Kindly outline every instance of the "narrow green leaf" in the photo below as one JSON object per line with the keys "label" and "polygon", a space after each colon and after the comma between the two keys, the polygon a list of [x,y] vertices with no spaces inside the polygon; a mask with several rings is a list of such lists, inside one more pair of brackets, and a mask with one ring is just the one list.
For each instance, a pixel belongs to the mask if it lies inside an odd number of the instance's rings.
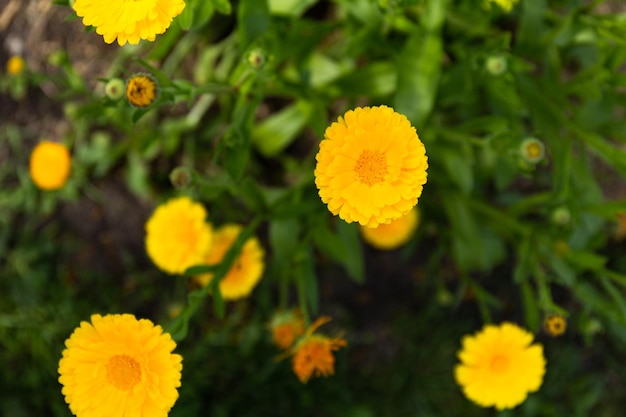
{"label": "narrow green leaf", "polygon": [[540,319],[539,310],[536,299],[536,295],[527,280],[524,280],[521,284],[522,293],[524,306],[525,320],[527,327],[533,331],[538,331],[540,324]]}
{"label": "narrow green leaf", "polygon": [[252,132],[252,139],[253,143],[259,152],[266,157],[271,157],[277,155],[295,139],[305,126],[311,114],[313,107],[308,101],[301,100],[293,104],[286,107],[279,112],[268,117],[255,127]]}
{"label": "narrow green leaf", "polygon": [[[223,14],[230,15],[232,11],[232,7],[230,1],[231,0],[211,0],[217,11]],[[201,2],[207,1],[205,0],[198,0]]]}
{"label": "narrow green leaf", "polygon": [[360,283],[364,282],[365,278],[365,270],[362,246],[358,230],[358,224],[349,224],[341,220],[337,220],[337,231],[345,249],[345,257],[342,262],[348,274],[355,282]]}
{"label": "narrow green leaf", "polygon": [[238,8],[238,23],[237,28],[242,51],[246,49],[252,41],[256,40],[262,37],[268,29],[270,24],[270,14],[267,0],[240,0]]}

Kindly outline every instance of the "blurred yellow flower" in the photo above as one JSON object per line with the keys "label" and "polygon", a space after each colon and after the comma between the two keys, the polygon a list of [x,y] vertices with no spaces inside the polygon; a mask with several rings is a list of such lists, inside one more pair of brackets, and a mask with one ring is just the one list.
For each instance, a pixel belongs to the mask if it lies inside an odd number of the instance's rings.
{"label": "blurred yellow flower", "polygon": [[492,3],[496,4],[507,13],[511,11],[512,7],[520,0],[488,0]]}
{"label": "blurred yellow flower", "polygon": [[331,338],[314,333],[317,328],[331,320],[329,317],[320,317],[307,329],[305,334],[296,344],[292,349],[293,359],[292,357],[293,371],[302,383],[307,383],[312,376],[328,376],[334,374],[334,366],[335,360],[333,352],[347,345],[345,340],[341,338]]}
{"label": "blurred yellow flower", "polygon": [[169,334],[162,332],[162,328],[145,319],[138,320],[131,314],[118,314],[101,316],[96,314],[91,316],[91,322],[82,322],[65,342],[66,348],[63,352],[58,369],[62,392],[71,411],[78,417],[125,416],[166,417],[178,397],[177,389],[181,384],[182,356],[172,353],[176,346]]}
{"label": "blurred yellow flower", "polygon": [[132,106],[140,108],[147,107],[153,104],[158,95],[158,85],[155,79],[151,76],[147,74],[137,74],[130,77],[127,81],[125,94],[128,101]]}
{"label": "blurred yellow flower", "polygon": [[406,214],[417,204],[427,177],[426,170],[428,166],[424,146],[408,119],[387,106],[357,108],[349,111],[326,129],[325,137],[320,144],[320,149],[316,157],[315,180],[322,201],[327,204],[330,211],[347,222],[357,222],[364,226],[375,227],[381,224],[385,224]]}
{"label": "blurred yellow flower", "polygon": [[25,67],[25,62],[23,58],[19,56],[11,56],[7,62],[6,67],[7,73],[11,75],[17,75],[21,73],[24,69]]}
{"label": "blurred yellow flower", "polygon": [[302,335],[305,331],[303,318],[299,311],[295,310],[277,311],[272,318],[269,325],[272,335],[273,343],[278,347],[285,350],[291,347],[298,337]]}
{"label": "blurred yellow flower", "polygon": [[207,212],[203,206],[187,197],[179,197],[168,201],[157,208],[145,225],[146,233],[145,241],[147,253],[154,263],[162,270],[170,274],[181,274],[189,267],[203,263],[205,257],[211,246],[213,234],[211,225],[206,222]]}
{"label": "blurred yellow flower", "polygon": [[86,27],[91,25],[96,28],[96,32],[104,37],[104,41],[109,44],[116,40],[120,46],[124,45],[128,42],[136,45],[140,39],[154,41],[157,34],[162,34],[170,25],[173,19],[183,11],[186,3],[182,0],[111,0],[107,1],[81,0],[75,0],[73,6],[78,16],[83,18],[83,23]]}
{"label": "blurred yellow flower", "polygon": [[360,226],[360,230],[364,240],[369,244],[374,247],[381,250],[393,250],[403,245],[411,238],[419,223],[419,210],[415,207],[403,216],[394,220],[387,224],[381,224],[374,228]]}
{"label": "blurred yellow flower", "polygon": [[[227,300],[232,300],[245,297],[250,294],[261,278],[264,270],[264,252],[259,242],[255,237],[251,237],[245,243],[240,253],[228,272],[221,280],[219,284],[220,292],[223,298]],[[241,225],[229,224],[222,227],[215,231],[213,242],[211,249],[203,259],[203,264],[213,265],[218,264],[222,261],[226,253],[235,242],[242,229]],[[212,273],[198,275],[196,279],[201,285],[206,286],[211,282],[213,275]]]}
{"label": "blurred yellow flower", "polygon": [[464,394],[471,400],[483,407],[495,406],[499,410],[512,408],[522,403],[526,399],[529,392],[537,391],[542,383],[546,363],[541,345],[532,343],[534,335],[514,324],[505,322],[500,325],[487,325],[474,336],[465,336],[462,342],[463,348],[458,354],[461,363],[455,367],[455,377],[458,384],[462,386]]}
{"label": "blurred yellow flower", "polygon": [[550,335],[555,337],[561,335],[565,333],[567,327],[567,323],[566,318],[561,315],[557,314],[551,314],[545,318],[544,323],[544,328],[546,332]]}
{"label": "blurred yellow flower", "polygon": [[54,190],[62,188],[65,184],[69,176],[71,168],[71,158],[68,148],[62,144],[45,140],[40,142],[33,150],[31,154],[29,168],[31,179],[37,187],[43,190]]}

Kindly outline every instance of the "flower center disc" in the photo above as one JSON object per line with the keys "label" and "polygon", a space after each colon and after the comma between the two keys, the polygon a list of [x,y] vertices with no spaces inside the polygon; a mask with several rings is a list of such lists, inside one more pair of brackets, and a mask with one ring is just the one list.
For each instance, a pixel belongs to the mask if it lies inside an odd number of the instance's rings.
{"label": "flower center disc", "polygon": [[110,383],[121,390],[129,390],[131,389],[140,382],[142,373],[140,365],[136,360],[129,356],[125,355],[115,355],[110,358],[106,365],[107,376]]}
{"label": "flower center disc", "polygon": [[503,355],[495,355],[491,360],[490,367],[493,372],[501,373],[505,372],[508,368],[509,364],[509,358]]}
{"label": "flower center disc", "polygon": [[355,165],[354,170],[356,177],[360,182],[371,186],[384,180],[384,177],[388,170],[386,156],[382,153],[378,151],[364,150],[360,155]]}

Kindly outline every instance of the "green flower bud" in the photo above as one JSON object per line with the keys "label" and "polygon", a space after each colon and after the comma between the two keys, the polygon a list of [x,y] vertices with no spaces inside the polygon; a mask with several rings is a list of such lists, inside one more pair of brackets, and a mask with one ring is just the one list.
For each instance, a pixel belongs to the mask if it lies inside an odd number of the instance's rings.
{"label": "green flower bud", "polygon": [[495,55],[487,58],[485,62],[485,68],[491,75],[498,76],[502,74],[507,71],[508,65],[507,60],[504,56],[500,55]]}
{"label": "green flower bud", "polygon": [[552,213],[551,216],[551,221],[555,224],[559,226],[565,226],[569,224],[571,220],[571,215],[570,210],[566,207],[557,207]]}
{"label": "green flower bud", "polygon": [[173,186],[180,189],[185,188],[191,183],[192,179],[192,174],[188,167],[180,166],[171,171],[169,178]]}
{"label": "green flower bud", "polygon": [[534,137],[530,137],[523,140],[520,146],[519,151],[521,156],[524,161],[530,164],[534,165],[544,160],[545,156],[545,147],[542,141]]}
{"label": "green flower bud", "polygon": [[246,62],[254,69],[261,69],[267,62],[268,57],[266,51],[261,48],[257,47],[253,48],[246,53],[245,58]]}
{"label": "green flower bud", "polygon": [[124,96],[125,90],[125,83],[122,79],[116,78],[111,78],[107,83],[105,87],[105,93],[108,98],[112,100],[116,101],[120,99]]}

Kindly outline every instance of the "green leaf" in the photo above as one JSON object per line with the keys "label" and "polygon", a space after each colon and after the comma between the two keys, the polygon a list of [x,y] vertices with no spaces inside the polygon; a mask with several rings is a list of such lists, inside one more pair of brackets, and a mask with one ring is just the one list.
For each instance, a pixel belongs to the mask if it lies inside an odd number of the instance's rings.
{"label": "green leaf", "polygon": [[315,4],[319,0],[269,0],[269,9],[271,14],[276,15],[292,16],[297,17],[301,16],[308,8]]}
{"label": "green leaf", "polygon": [[340,78],[333,83],[330,88],[332,96],[343,96],[353,97],[366,96],[372,98],[383,97],[393,93],[396,89],[398,76],[397,75],[398,68],[393,63],[386,61],[378,61],[357,69]]}
{"label": "green leaf", "polygon": [[393,106],[395,110],[407,116],[414,125],[421,126],[432,111],[439,82],[443,49],[441,34],[432,32],[425,33],[417,28],[406,43],[397,60],[398,76],[397,90],[393,100]]}
{"label": "green leaf", "polygon": [[195,265],[188,268],[184,271],[183,275],[192,277],[197,275],[209,273],[213,273],[217,270],[218,266],[216,265]]}
{"label": "green leaf", "polygon": [[[232,7],[230,1],[231,0],[211,0],[217,11],[223,14],[230,15],[232,11]],[[201,2],[206,2],[206,0],[198,0]]]}
{"label": "green leaf", "polygon": [[241,50],[245,50],[251,42],[257,40],[263,36],[268,29],[270,24],[270,17],[268,4],[267,0],[240,0],[238,8],[238,24],[237,26],[239,38],[241,45]]}
{"label": "green leaf", "polygon": [[175,319],[168,325],[164,327],[166,332],[170,334],[173,340],[179,342],[186,337],[188,330],[188,322],[201,305],[208,295],[208,291],[205,289],[201,289],[190,292],[188,295],[188,300],[187,305]]}
{"label": "green leaf", "polygon": [[461,146],[454,147],[456,148],[447,147],[441,152],[440,156],[449,176],[459,187],[465,194],[470,194],[474,187],[474,179],[472,165],[473,160],[468,153],[463,151],[465,148]]}
{"label": "green leaf", "polygon": [[363,283],[365,278],[365,271],[362,247],[358,229],[358,224],[349,224],[341,220],[337,220],[337,231],[345,249],[345,257],[342,262],[349,276],[357,283]]}
{"label": "green leaf", "polygon": [[269,240],[273,256],[273,262],[275,262],[279,268],[284,268],[289,266],[292,261],[294,252],[298,245],[300,230],[300,224],[298,220],[294,219],[282,219],[280,220],[272,220],[269,224]]}
{"label": "green leaf", "polygon": [[537,297],[527,280],[524,280],[521,284],[522,294],[524,305],[525,321],[529,329],[533,331],[537,331],[540,325],[540,320],[539,309],[537,303]]}
{"label": "green leaf", "polygon": [[252,130],[252,141],[258,151],[266,157],[271,157],[277,155],[295,139],[305,126],[313,110],[313,106],[307,101],[301,100],[293,104],[286,107],[279,112],[272,115],[265,119]]}
{"label": "green leaf", "polygon": [[313,316],[317,315],[319,308],[319,294],[317,278],[315,272],[315,266],[310,248],[299,254],[295,267],[295,275],[298,286],[300,301],[306,303],[309,311]]}

